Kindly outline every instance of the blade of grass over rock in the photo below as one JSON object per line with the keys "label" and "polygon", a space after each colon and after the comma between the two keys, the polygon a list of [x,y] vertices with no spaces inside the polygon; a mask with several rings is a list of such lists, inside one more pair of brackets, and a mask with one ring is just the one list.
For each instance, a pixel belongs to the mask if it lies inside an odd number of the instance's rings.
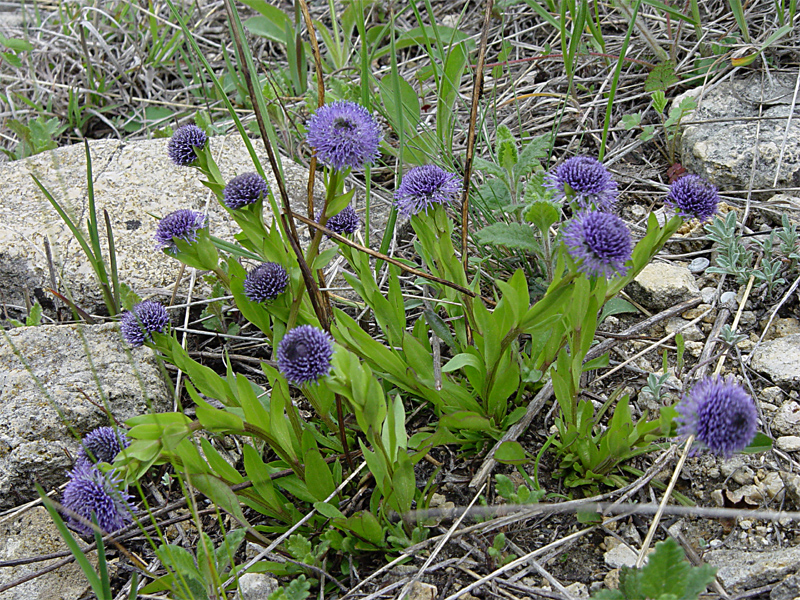
{"label": "blade of grass over rock", "polygon": [[109,265],[111,270],[112,280],[112,288],[115,304],[118,311],[121,310],[122,306],[120,302],[120,291],[116,255],[116,251],[112,227],[109,215],[106,209],[103,210],[107,235],[109,251]]}
{"label": "blade of grass over rock", "polygon": [[610,124],[614,102],[624,61],[639,11],[643,0],[637,0],[632,11],[632,17],[629,21],[628,28],[619,53],[619,57],[613,75],[603,125],[603,129],[601,145],[598,155],[598,159],[602,161],[605,154]]}

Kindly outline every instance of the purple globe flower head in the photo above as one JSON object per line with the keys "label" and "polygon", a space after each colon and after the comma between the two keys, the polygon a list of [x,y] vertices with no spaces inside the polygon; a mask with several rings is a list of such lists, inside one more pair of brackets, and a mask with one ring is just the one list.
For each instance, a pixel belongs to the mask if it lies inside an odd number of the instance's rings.
{"label": "purple globe flower head", "polygon": [[110,427],[100,427],[95,429],[85,436],[82,441],[82,445],[78,453],[77,461],[101,462],[112,463],[119,452],[131,444],[126,434],[123,430]]}
{"label": "purple globe flower head", "polygon": [[305,383],[316,382],[319,378],[329,374],[333,352],[332,339],[328,333],[310,325],[301,325],[287,332],[278,345],[277,355],[279,371],[284,375],[289,382],[299,387]]}
{"label": "purple globe flower head", "polygon": [[632,257],[632,245],[630,233],[623,220],[613,214],[595,210],[580,213],[567,223],[563,238],[570,255],[577,264],[578,270],[590,277],[611,277],[616,272],[623,276],[628,270],[624,263]]}
{"label": "purple globe flower head", "polygon": [[[79,461],[70,473],[68,482],[63,493],[61,503],[63,507],[90,521],[93,513],[96,517],[98,526],[106,533],[113,533],[128,526],[133,520],[133,508],[129,501],[133,497],[120,489],[120,481],[111,473],[104,473],[88,461]],[[92,535],[91,528],[70,516],[67,521],[76,530],[83,534]]]}
{"label": "purple globe flower head", "polygon": [[337,170],[343,170],[348,167],[361,170],[366,164],[374,162],[380,155],[379,146],[382,136],[379,125],[367,109],[355,102],[340,100],[320,106],[307,123],[307,141],[316,151],[316,157],[320,162]]}
{"label": "purple globe flower head", "polygon": [[558,199],[575,200],[580,208],[584,209],[589,208],[593,203],[599,210],[610,210],[617,199],[617,184],[605,166],[596,159],[588,156],[577,156],[567,160],[545,176],[545,186],[555,190]]}
{"label": "purple globe flower head", "polygon": [[678,433],[683,436],[694,435],[701,444],[712,452],[729,459],[735,452],[746,448],[755,436],[757,427],[757,410],[754,402],[744,389],[730,376],[724,379],[718,376],[709,376],[695,384],[688,396],[684,396],[677,407],[679,424]]}
{"label": "purple globe flower head", "polygon": [[266,197],[270,191],[267,183],[262,177],[255,173],[244,173],[233,178],[225,187],[223,191],[223,201],[227,207],[234,210],[256,202],[260,199]]}
{"label": "purple globe flower head", "polygon": [[203,148],[206,144],[208,138],[204,131],[195,125],[188,124],[177,128],[168,143],[167,149],[170,159],[178,166],[186,166],[190,165],[198,158],[196,152],[196,148]]}
{"label": "purple globe flower head", "polygon": [[246,297],[253,302],[259,303],[273,300],[285,290],[289,282],[289,277],[283,266],[274,262],[268,262],[260,265],[249,272],[245,279],[243,286]]}
{"label": "purple globe flower head", "polygon": [[123,337],[130,345],[135,347],[142,346],[145,341],[151,341],[153,332],[161,333],[169,323],[169,317],[165,308],[156,301],[147,300],[135,305],[132,311],[125,311],[122,315],[120,323],[120,329]]}
{"label": "purple globe flower head", "polygon": [[160,220],[154,237],[157,249],[162,249],[168,253],[173,254],[177,253],[177,247],[174,242],[174,238],[178,238],[190,243],[196,241],[198,230],[205,226],[206,218],[202,213],[186,209],[180,209],[167,215]]}
{"label": "purple globe flower head", "polygon": [[356,233],[360,226],[360,218],[351,205],[347,205],[344,209],[337,214],[329,218],[326,223],[326,227],[337,234],[343,235]]}
{"label": "purple globe flower head", "polygon": [[444,170],[438,166],[430,164],[412,168],[404,176],[394,195],[396,208],[404,216],[409,217],[424,211],[426,213],[435,204],[448,204],[456,201],[462,189],[462,183],[458,175]]}
{"label": "purple globe flower head", "polygon": [[684,176],[672,183],[670,190],[666,198],[666,203],[675,209],[677,213],[686,218],[696,218],[702,221],[706,221],[716,213],[719,200],[718,190],[714,185],[697,175],[690,174]]}

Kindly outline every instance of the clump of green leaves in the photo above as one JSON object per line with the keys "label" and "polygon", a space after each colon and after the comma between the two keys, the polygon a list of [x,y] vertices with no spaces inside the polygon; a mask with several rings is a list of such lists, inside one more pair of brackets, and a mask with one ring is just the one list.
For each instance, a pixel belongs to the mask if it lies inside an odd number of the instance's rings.
{"label": "clump of green leaves", "polygon": [[531,504],[536,503],[543,497],[545,492],[542,490],[532,490],[533,484],[530,488],[524,484],[515,486],[512,480],[506,475],[499,474],[495,476],[496,485],[495,488],[496,493],[508,502],[515,504]]}
{"label": "clump of green leaves", "polygon": [[689,600],[697,600],[699,596],[715,578],[716,569],[709,565],[694,567],[686,560],[684,552],[674,539],[670,538],[655,545],[655,551],[649,557],[647,564],[641,569],[622,567],[620,571],[620,585],[618,590],[602,590],[593,596],[594,600]]}
{"label": "clump of green leaves", "polygon": [[210,537],[205,532],[201,532],[202,538],[198,544],[196,557],[188,550],[181,546],[170,544],[161,545],[155,552],[170,573],[155,580],[140,590],[141,594],[153,594],[160,591],[169,590],[178,597],[188,600],[200,600],[219,597],[224,592],[220,589],[226,573],[230,570],[232,558],[244,539],[246,529],[238,529],[227,533],[220,545],[215,548]]}
{"label": "clump of green leaves", "polygon": [[66,129],[56,117],[47,119],[39,116],[25,123],[15,119],[7,121],[9,128],[17,135],[18,143],[13,151],[3,149],[4,153],[14,160],[22,159],[49,150],[57,148],[56,138]]}
{"label": "clump of green leaves", "polygon": [[15,319],[9,319],[10,323],[15,327],[26,327],[37,326],[41,324],[42,312],[42,306],[36,301],[30,309],[24,323]]}
{"label": "clump of green leaves", "polygon": [[306,600],[310,594],[311,584],[304,575],[300,575],[285,586],[280,587],[269,595],[269,600]]}
{"label": "clump of green leaves", "polygon": [[[653,108],[658,116],[663,129],[666,143],[662,151],[671,164],[675,162],[676,151],[679,145],[681,133],[680,127],[681,121],[686,115],[697,108],[697,101],[691,97],[684,97],[678,105],[672,108],[666,116],[664,113],[668,103],[665,92],[671,86],[680,81],[675,71],[676,67],[674,61],[668,60],[659,64],[650,72],[645,83],[645,91],[651,93]],[[644,113],[640,112],[622,116],[622,124],[628,130],[638,128],[642,130],[638,137],[645,142],[654,138],[657,126],[653,124],[642,125]]]}

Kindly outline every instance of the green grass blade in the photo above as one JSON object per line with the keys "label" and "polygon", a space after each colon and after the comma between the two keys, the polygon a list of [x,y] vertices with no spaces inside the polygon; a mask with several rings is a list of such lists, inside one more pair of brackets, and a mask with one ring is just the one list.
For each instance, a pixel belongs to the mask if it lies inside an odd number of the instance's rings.
{"label": "green grass blade", "polygon": [[[97,530],[93,531],[96,546],[98,559],[98,573],[102,588],[102,595],[98,595],[98,598],[112,598],[107,562],[102,535]],[[97,519],[94,513],[92,516],[92,522],[97,526]]]}
{"label": "green grass blade", "polygon": [[[364,0],[358,0],[358,16],[355,20],[356,27],[361,41],[361,59],[360,63],[361,81],[366,82],[370,81],[371,75],[369,64],[369,54],[367,45],[366,26],[363,16],[365,11]],[[369,245],[371,229],[371,164],[365,165],[365,181],[366,185],[365,194],[365,238],[367,245]],[[364,107],[371,111],[372,107],[370,90],[368,85],[361,84],[361,102]],[[392,222],[392,229],[395,227]]]}
{"label": "green grass blade", "polygon": [[87,578],[92,589],[98,598],[109,598],[111,595],[105,596],[101,595],[103,591],[103,585],[99,577],[78,543],[64,522],[54,505],[53,502],[46,494],[37,482],[36,488],[45,507],[49,513],[61,535],[84,574]]}
{"label": "green grass blade", "polygon": [[110,219],[107,210],[103,209],[108,241],[109,257],[109,264],[111,272],[113,297],[115,302],[115,313],[120,311],[121,306],[120,301],[120,296],[119,281],[114,238]]}
{"label": "green grass blade", "polygon": [[96,260],[89,245],[87,243],[83,234],[60,205],[34,174],[30,174],[36,184],[57,212],[61,218],[68,227],[86,255],[94,267]]}
{"label": "green grass blade", "polygon": [[741,0],[730,0],[730,6],[738,27],[745,42],[749,44],[751,41],[742,3]]}
{"label": "green grass blade", "polygon": [[629,21],[628,29],[625,36],[614,72],[607,105],[603,126],[603,130],[601,146],[598,155],[598,159],[602,161],[605,153],[612,112],[613,104],[618,86],[622,68],[633,31],[636,25],[636,20],[643,0],[637,0],[632,11],[632,17]]}

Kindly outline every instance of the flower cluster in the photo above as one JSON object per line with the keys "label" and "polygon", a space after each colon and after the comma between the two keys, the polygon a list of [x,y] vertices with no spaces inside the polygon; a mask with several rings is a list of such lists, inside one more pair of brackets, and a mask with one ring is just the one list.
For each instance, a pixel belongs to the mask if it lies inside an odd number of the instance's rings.
{"label": "flower cluster", "polygon": [[269,189],[267,182],[259,175],[255,173],[249,172],[234,177],[225,187],[223,191],[223,201],[228,208],[235,210],[249,204],[252,204],[267,196]]}
{"label": "flower cluster", "polygon": [[135,347],[142,346],[145,341],[151,341],[153,332],[161,333],[169,323],[169,317],[165,308],[156,301],[147,300],[135,305],[132,311],[125,311],[121,317],[120,328],[123,337],[130,345]]}
{"label": "flower cluster", "polygon": [[744,389],[730,376],[724,379],[717,376],[704,378],[694,386],[688,396],[684,396],[677,408],[679,415],[679,435],[685,436],[694,435],[700,443],[714,453],[730,459],[734,452],[745,449],[755,436],[757,427],[757,411],[754,402]]}
{"label": "flower cluster", "polygon": [[322,330],[309,325],[301,325],[287,332],[278,345],[277,356],[278,368],[288,381],[298,387],[306,383],[316,382],[319,378],[329,374],[333,352],[332,337]]}
{"label": "flower cluster", "polygon": [[112,463],[119,452],[131,444],[126,434],[123,430],[110,427],[101,427],[95,429],[83,438],[81,448],[78,454],[77,461],[101,462]]}
{"label": "flower cluster", "polygon": [[670,186],[670,190],[666,198],[666,203],[671,206],[682,216],[686,218],[696,218],[702,221],[706,221],[716,213],[719,200],[718,190],[714,185],[697,175],[690,174],[679,178]]}
{"label": "flower cluster", "polygon": [[591,277],[611,277],[616,272],[623,276],[627,271],[626,263],[632,256],[632,243],[630,233],[623,220],[613,214],[594,210],[578,213],[566,226],[563,238],[570,255],[577,264],[578,270]]}
{"label": "flower cluster", "polygon": [[273,300],[285,290],[289,282],[289,277],[284,267],[277,263],[272,262],[268,262],[260,265],[248,273],[243,285],[246,297],[251,301],[259,303]]}
{"label": "flower cluster", "polygon": [[207,136],[203,130],[192,124],[188,124],[177,128],[168,143],[167,149],[170,159],[178,166],[186,166],[190,165],[198,158],[196,152],[198,148],[202,149],[207,144]]}
{"label": "flower cluster", "polygon": [[436,165],[423,165],[409,170],[402,180],[394,195],[396,206],[400,214],[409,217],[422,212],[426,213],[434,204],[447,204],[455,202],[462,190],[462,183],[456,174],[444,170]]}
{"label": "flower cluster", "polygon": [[174,242],[174,238],[180,239],[190,243],[196,241],[198,231],[205,226],[206,217],[202,213],[186,209],[180,209],[167,215],[160,220],[154,237],[156,242],[157,249],[162,249],[168,253],[173,254],[177,253],[177,248]]}
{"label": "flower cluster", "polygon": [[616,182],[604,165],[594,158],[586,156],[571,157],[556,168],[554,172],[548,173],[545,178],[545,185],[556,191],[556,197],[561,200],[565,199],[569,202],[574,200],[579,208],[586,209],[594,205],[598,209],[606,211],[611,209],[616,201],[618,192]]}
{"label": "flower cluster", "polygon": [[307,141],[316,151],[316,157],[320,162],[337,170],[343,170],[347,168],[360,169],[379,158],[379,146],[382,136],[379,125],[366,108],[354,102],[341,100],[321,106],[307,122]]}
{"label": "flower cluster", "polygon": [[[90,461],[78,461],[69,475],[69,480],[64,490],[61,503],[64,508],[89,521],[94,513],[98,525],[104,532],[113,533],[128,526],[133,520],[133,508],[130,502],[132,496],[121,490],[121,481],[111,473],[104,473]],[[92,528],[69,515],[68,522],[75,530],[88,535],[92,534]]]}
{"label": "flower cluster", "polygon": [[360,223],[360,218],[351,205],[347,205],[344,209],[337,214],[329,218],[326,223],[326,227],[337,234],[343,235],[355,233],[359,229]]}

